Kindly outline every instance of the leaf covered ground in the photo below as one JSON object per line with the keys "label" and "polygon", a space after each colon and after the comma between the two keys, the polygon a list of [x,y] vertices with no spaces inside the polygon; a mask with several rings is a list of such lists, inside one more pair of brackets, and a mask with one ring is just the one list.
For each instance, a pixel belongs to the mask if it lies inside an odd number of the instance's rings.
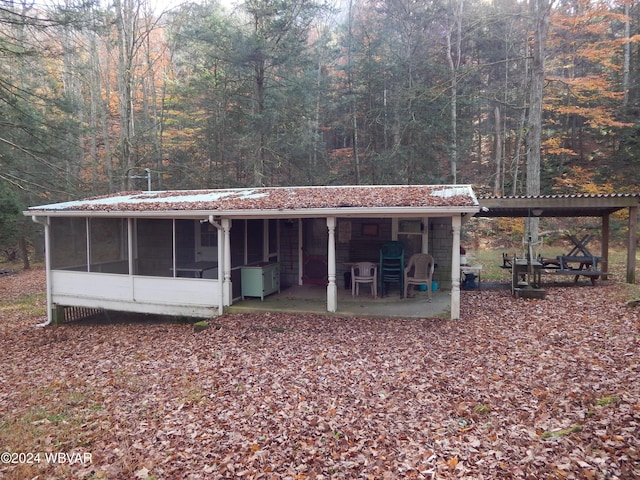
{"label": "leaf covered ground", "polygon": [[[0,278],[0,449],[5,452],[65,452],[61,462],[0,463],[0,477],[7,479],[47,478],[164,479],[236,478],[295,479],[366,478],[573,479],[640,479],[640,314],[638,308],[625,305],[624,284],[549,288],[546,300],[513,299],[507,290],[462,292],[462,317],[460,321],[347,318],[289,314],[231,315],[217,318],[218,327],[195,333],[192,325],[154,322],[117,322],[38,328],[32,326],[44,319],[43,272],[37,270]],[[90,462],[78,460],[73,454],[90,454]]]}

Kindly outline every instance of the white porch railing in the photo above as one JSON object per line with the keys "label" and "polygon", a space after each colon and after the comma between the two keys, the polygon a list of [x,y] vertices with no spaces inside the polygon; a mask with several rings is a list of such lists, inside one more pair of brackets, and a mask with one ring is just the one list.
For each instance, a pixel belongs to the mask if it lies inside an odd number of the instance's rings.
{"label": "white porch railing", "polygon": [[216,279],[202,279],[163,277],[141,276],[87,272],[52,270],[51,275],[51,299],[53,304],[99,308],[110,310],[143,313],[203,317],[210,317],[220,314],[221,296],[220,282]]}

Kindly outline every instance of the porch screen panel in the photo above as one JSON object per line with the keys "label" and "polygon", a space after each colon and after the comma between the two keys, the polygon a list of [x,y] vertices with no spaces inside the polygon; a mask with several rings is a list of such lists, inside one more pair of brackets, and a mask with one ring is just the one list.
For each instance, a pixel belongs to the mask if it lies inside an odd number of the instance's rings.
{"label": "porch screen panel", "polygon": [[69,218],[59,217],[51,217],[50,230],[50,260],[52,269],[58,269],[84,271],[88,271],[87,264],[87,219],[78,217]]}
{"label": "porch screen panel", "polygon": [[275,257],[277,258],[278,250],[278,220],[274,219],[270,219],[268,222],[268,252],[270,258]]}
{"label": "porch screen panel", "polygon": [[173,276],[173,221],[170,219],[138,219],[136,223],[137,267],[137,274],[141,275],[169,277]]}
{"label": "porch screen panel", "polygon": [[231,263],[233,268],[241,266],[245,264],[245,220],[232,220],[232,225],[230,233],[231,253]]}
{"label": "porch screen panel", "polygon": [[257,220],[252,219],[247,221],[247,263],[252,264],[262,262],[264,259],[264,238],[263,229],[264,223],[263,219]]}
{"label": "porch screen panel", "polygon": [[184,265],[194,262],[196,258],[196,251],[195,249],[196,241],[195,237],[196,225],[194,220],[185,220],[179,219],[175,221],[176,227],[176,263],[179,265]]}
{"label": "porch screen panel", "polygon": [[100,218],[96,219],[90,219],[90,271],[95,272],[129,274],[128,253],[127,226],[127,219],[119,219]]}

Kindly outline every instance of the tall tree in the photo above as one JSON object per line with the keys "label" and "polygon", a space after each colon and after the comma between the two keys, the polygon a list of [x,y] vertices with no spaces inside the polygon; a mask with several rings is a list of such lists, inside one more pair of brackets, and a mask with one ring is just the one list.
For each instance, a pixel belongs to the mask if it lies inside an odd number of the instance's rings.
{"label": "tall tree", "polygon": [[44,10],[35,8],[32,2],[15,1],[0,6],[0,102],[2,113],[0,120],[0,175],[2,179],[21,191],[22,195],[48,193],[54,192],[63,196],[75,193],[75,187],[66,183],[66,170],[62,163],[59,147],[63,146],[66,130],[74,125],[66,114],[69,106],[52,80],[50,70],[57,70],[57,62],[61,58],[60,51],[51,40],[51,34],[59,23],[46,14]]}
{"label": "tall tree", "polygon": [[268,100],[268,91],[279,84],[278,73],[283,71],[303,60],[309,38],[310,28],[317,15],[327,7],[313,0],[246,0],[241,6],[247,17],[249,28],[246,39],[246,50],[241,60],[253,69],[255,91],[253,101],[254,107],[252,124],[256,133],[253,155],[253,185],[263,185],[270,182],[266,177],[269,167],[268,162],[273,158],[269,146],[270,137],[274,134],[274,111]]}
{"label": "tall tree", "polygon": [[[552,0],[530,0],[530,18],[533,36],[532,51],[532,60],[529,109],[528,116],[528,123],[526,177],[526,195],[540,195],[540,174],[542,139],[543,102],[545,74],[545,66],[546,44],[549,27]],[[530,218],[528,222],[528,237],[532,243],[537,243],[539,218]]]}
{"label": "tall tree", "polygon": [[542,126],[543,112],[543,101],[545,74],[545,66],[546,44],[549,27],[552,0],[530,0],[530,18],[533,38],[531,55],[532,59],[530,94],[528,121],[528,129],[527,146],[528,150],[527,161],[526,191],[527,195],[538,195],[540,191],[540,177]]}
{"label": "tall tree", "polygon": [[546,150],[563,164],[567,158],[574,156],[578,160],[586,160],[591,154],[588,137],[601,142],[614,142],[621,127],[630,126],[619,119],[624,101],[624,48],[634,40],[625,36],[624,29],[615,27],[625,21],[626,17],[613,10],[609,4],[602,2],[588,2],[584,0],[572,0],[564,3],[554,10],[548,44],[549,50],[553,52],[547,68],[549,84],[546,105],[547,116],[552,122],[552,133],[546,141]]}
{"label": "tall tree", "polygon": [[449,2],[445,28],[446,48],[446,55],[449,68],[450,78],[450,114],[451,130],[450,153],[450,173],[453,185],[457,183],[458,156],[458,81],[462,59],[462,29],[464,5],[464,0],[453,0]]}

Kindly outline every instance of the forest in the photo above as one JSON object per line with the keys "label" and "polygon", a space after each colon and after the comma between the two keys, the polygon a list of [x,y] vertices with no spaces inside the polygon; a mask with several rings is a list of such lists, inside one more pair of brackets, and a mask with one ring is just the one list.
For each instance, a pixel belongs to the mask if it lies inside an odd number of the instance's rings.
{"label": "forest", "polygon": [[334,4],[319,0],[219,0],[168,4],[147,0],[0,0],[0,246],[15,244],[32,227],[20,214],[23,207],[125,190],[148,189],[158,190],[258,186],[376,184],[472,184],[479,195],[627,192],[635,190],[640,182],[639,122],[640,72],[638,57],[640,10],[634,1],[544,0],[344,0]]}

